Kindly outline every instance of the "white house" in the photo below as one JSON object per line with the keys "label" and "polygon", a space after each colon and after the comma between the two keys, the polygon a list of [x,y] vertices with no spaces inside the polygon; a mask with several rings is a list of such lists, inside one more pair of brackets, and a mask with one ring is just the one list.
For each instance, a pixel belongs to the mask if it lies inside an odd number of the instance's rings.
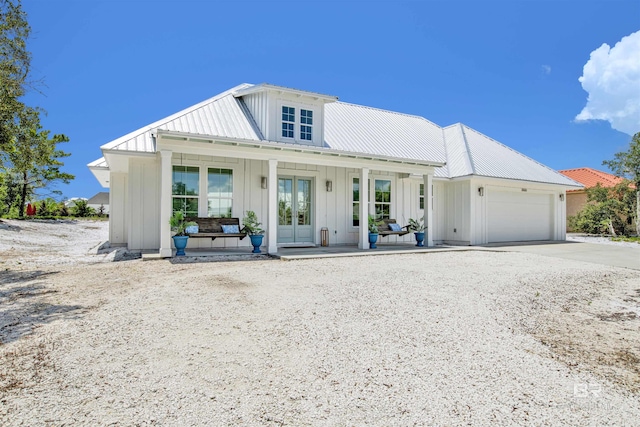
{"label": "white house", "polygon": [[[456,124],[442,128],[424,118],[337,101],[338,97],[266,84],[242,84],[196,105],[123,136],[102,146],[103,157],[87,165],[102,185],[110,189],[110,242],[134,250],[159,250],[162,256],[171,256],[169,218],[173,209],[182,209],[190,215],[243,217],[246,211],[255,210],[267,231],[265,242],[269,253],[275,253],[279,245],[301,243],[319,244],[321,227],[329,228],[330,244],[350,244],[368,248],[368,233],[358,220],[371,214],[394,219],[404,226],[409,218],[424,217],[427,231],[426,245],[437,243],[476,245],[492,242],[565,239],[566,190],[580,187],[573,180],[464,125]],[[189,248],[249,246],[248,239],[190,239]],[[412,242],[413,235],[385,237],[392,242]]]}
{"label": "white house", "polygon": [[92,197],[87,201],[87,206],[93,208],[96,212],[108,215],[109,213],[109,192],[98,192]]}

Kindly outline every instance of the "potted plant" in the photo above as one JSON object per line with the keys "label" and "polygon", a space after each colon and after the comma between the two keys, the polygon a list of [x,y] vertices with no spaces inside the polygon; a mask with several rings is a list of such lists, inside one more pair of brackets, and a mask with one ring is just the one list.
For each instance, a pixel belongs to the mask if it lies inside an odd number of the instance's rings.
{"label": "potted plant", "polygon": [[176,256],[184,256],[185,254],[184,248],[186,248],[189,236],[187,235],[186,230],[189,227],[198,225],[197,223],[192,221],[186,221],[183,211],[175,211],[169,221],[171,230],[175,233],[173,237],[174,244],[177,250],[176,252]]}
{"label": "potted plant", "polygon": [[415,237],[417,242],[416,246],[420,247],[424,247],[425,230],[425,226],[422,218],[414,219],[410,218],[408,222],[410,231],[414,232]]}
{"label": "potted plant", "polygon": [[245,216],[243,219],[244,228],[249,236],[254,249],[253,249],[252,253],[261,253],[260,248],[262,244],[263,239],[264,235],[264,230],[259,226],[263,225],[258,221],[258,217],[254,211],[247,211]]}
{"label": "potted plant", "polygon": [[370,249],[375,249],[377,248],[376,244],[378,239],[379,233],[378,227],[383,221],[377,221],[373,215],[368,215],[368,225],[369,237]]}

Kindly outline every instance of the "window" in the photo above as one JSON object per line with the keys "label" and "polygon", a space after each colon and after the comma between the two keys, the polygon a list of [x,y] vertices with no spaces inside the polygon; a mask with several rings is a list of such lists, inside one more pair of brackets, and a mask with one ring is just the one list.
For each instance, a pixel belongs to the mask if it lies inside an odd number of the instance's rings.
{"label": "window", "polygon": [[420,209],[424,209],[424,185],[422,182],[419,186],[419,207]]}
{"label": "window", "polygon": [[375,179],[375,216],[377,220],[386,219],[390,219],[391,193],[391,180],[381,180]]}
{"label": "window", "polygon": [[360,202],[359,204],[360,198],[359,196],[360,192],[359,183],[359,178],[353,178],[352,193],[352,204],[353,210],[352,227],[359,227],[359,210]]}
{"label": "window", "polygon": [[199,174],[199,168],[186,166],[173,166],[172,187],[172,200],[173,212],[182,211],[188,217],[198,217]]}
{"label": "window", "polygon": [[208,216],[219,218],[227,217],[228,218],[232,217],[233,187],[233,171],[229,169],[208,168],[208,188],[207,196]]}
{"label": "window", "polygon": [[282,137],[294,138],[295,109],[294,107],[282,106]]}
{"label": "window", "polygon": [[300,133],[300,140],[307,140],[311,141],[312,139],[313,112],[310,110],[301,109],[301,115],[300,122],[301,120]]}

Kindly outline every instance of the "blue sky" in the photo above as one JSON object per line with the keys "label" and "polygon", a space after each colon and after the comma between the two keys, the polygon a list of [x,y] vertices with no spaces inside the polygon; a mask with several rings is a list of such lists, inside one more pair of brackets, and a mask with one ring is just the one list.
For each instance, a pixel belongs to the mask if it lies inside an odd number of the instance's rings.
{"label": "blue sky", "polygon": [[[65,170],[77,176],[71,184],[57,187],[68,197],[90,197],[102,189],[85,165],[101,156],[100,145],[242,83],[269,83],[335,95],[343,101],[423,116],[439,125],[463,123],[557,170],[586,166],[606,170],[600,163],[627,147],[632,136],[613,128],[608,120],[574,120],[586,107],[589,94],[593,101],[581,118],[616,117],[616,106],[631,96],[630,105],[640,104],[640,80],[631,43],[613,48],[622,38],[640,30],[640,1],[430,1],[408,2],[356,1],[278,1],[22,0],[34,33],[28,47],[33,55],[33,79],[43,79],[42,93],[31,92],[24,101],[49,111],[43,123],[47,130],[68,135],[72,141],[62,147],[73,155],[65,160]],[[605,43],[616,50],[618,61],[609,61],[606,47],[595,55],[587,82],[593,90],[587,94],[579,80],[590,55]],[[633,128],[640,120],[628,112],[624,126]],[[613,93],[602,93],[603,80]]]}

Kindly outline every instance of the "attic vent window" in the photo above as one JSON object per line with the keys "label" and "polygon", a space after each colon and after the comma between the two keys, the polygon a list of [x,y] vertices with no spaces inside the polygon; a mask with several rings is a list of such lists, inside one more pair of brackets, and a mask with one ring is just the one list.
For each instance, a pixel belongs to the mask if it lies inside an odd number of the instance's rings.
{"label": "attic vent window", "polygon": [[312,139],[313,112],[310,110],[301,109],[301,115],[300,122],[301,120],[300,135],[300,140],[307,140],[311,141]]}
{"label": "attic vent window", "polygon": [[294,138],[295,109],[294,107],[282,106],[282,137],[290,138]]}

